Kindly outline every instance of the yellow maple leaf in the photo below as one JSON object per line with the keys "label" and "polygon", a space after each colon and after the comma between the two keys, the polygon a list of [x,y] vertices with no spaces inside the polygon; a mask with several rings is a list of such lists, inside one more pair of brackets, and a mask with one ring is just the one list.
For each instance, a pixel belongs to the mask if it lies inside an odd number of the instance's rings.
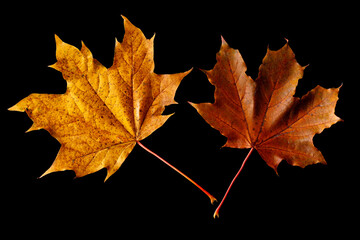
{"label": "yellow maple leaf", "polygon": [[[116,40],[114,60],[113,65],[108,69],[96,60],[83,42],[81,50],[62,41],[59,37],[55,35],[57,63],[49,66],[61,72],[67,83],[67,91],[63,94],[31,94],[8,110],[26,112],[33,121],[33,126],[27,131],[42,129],[46,130],[61,143],[61,148],[53,164],[42,176],[56,171],[73,170],[78,178],[104,168],[108,169],[105,181],[120,167],[137,143],[144,148],[149,151],[139,142],[163,125],[171,115],[161,115],[166,105],[175,104],[174,97],[177,88],[182,80],[191,70],[182,73],[172,74],[154,74],[153,46],[154,38],[147,39],[140,29],[131,24],[124,16],[125,35],[121,44]],[[174,167],[163,161],[196,185],[199,186]],[[209,193],[210,200],[214,201]]]}

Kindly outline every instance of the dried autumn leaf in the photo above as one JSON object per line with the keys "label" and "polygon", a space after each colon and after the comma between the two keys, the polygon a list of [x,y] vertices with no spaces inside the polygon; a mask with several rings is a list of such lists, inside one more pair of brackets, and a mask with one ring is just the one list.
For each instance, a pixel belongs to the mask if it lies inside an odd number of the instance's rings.
{"label": "dried autumn leaf", "polygon": [[[250,148],[250,152],[243,163],[244,164],[253,150],[256,149],[264,161],[277,172],[277,167],[282,160],[286,160],[290,165],[304,167],[311,164],[319,163],[326,164],[324,157],[312,142],[313,136],[341,120],[334,113],[335,107],[338,97],[339,88],[327,89],[317,86],[301,98],[293,97],[298,81],[303,75],[304,68],[297,63],[293,52],[287,43],[278,51],[268,50],[260,68],[258,77],[255,81],[250,77],[246,75],[246,65],[239,52],[229,47],[223,38],[222,45],[217,57],[217,62],[213,69],[205,72],[209,80],[215,87],[215,103],[208,103],[192,104],[203,118],[214,128],[228,139],[224,147],[239,148]],[[213,216],[218,214],[219,207]],[[242,166],[235,178],[236,178],[242,169]]]}
{"label": "dried autumn leaf", "polygon": [[33,121],[33,126],[27,131],[42,129],[46,130],[61,143],[61,148],[53,164],[42,176],[56,171],[73,170],[78,178],[97,171],[103,168],[107,169],[106,181],[120,167],[137,143],[145,149],[156,156],[196,185],[191,179],[143,146],[140,142],[165,123],[171,115],[161,115],[166,105],[175,104],[174,97],[177,88],[182,80],[191,70],[183,73],[171,74],[154,74],[153,46],[154,38],[147,39],[140,30],[124,17],[125,34],[122,43],[116,41],[113,65],[108,69],[96,60],[83,42],[81,50],[62,41],[59,37],[55,35],[57,63],[49,66],[61,72],[67,83],[67,91],[63,94],[31,94],[8,110],[26,112]]}

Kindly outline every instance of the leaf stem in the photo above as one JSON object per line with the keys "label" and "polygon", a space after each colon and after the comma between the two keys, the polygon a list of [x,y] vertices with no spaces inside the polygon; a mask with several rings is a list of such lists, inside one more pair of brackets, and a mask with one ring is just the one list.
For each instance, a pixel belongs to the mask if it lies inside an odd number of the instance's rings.
{"label": "leaf stem", "polygon": [[219,217],[219,211],[231,188],[236,179],[239,175],[243,168],[246,162],[254,149],[253,146],[248,153],[241,166],[239,170],[231,182],[223,198],[215,211],[213,216],[215,220],[216,217],[220,218]]}
{"label": "leaf stem", "polygon": [[150,153],[159,159],[164,163],[170,167],[181,175],[196,186],[197,187],[203,192],[210,198],[211,203],[212,205],[214,201],[217,201],[215,197],[214,197],[208,192],[195,182],[182,172],[169,163],[158,155],[153,152],[143,145],[140,141],[136,141],[140,146],[148,152]]}

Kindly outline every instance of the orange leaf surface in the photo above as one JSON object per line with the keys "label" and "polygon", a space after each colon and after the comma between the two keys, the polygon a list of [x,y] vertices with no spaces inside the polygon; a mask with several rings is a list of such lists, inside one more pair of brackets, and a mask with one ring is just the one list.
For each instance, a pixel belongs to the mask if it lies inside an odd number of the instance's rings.
{"label": "orange leaf surface", "polygon": [[312,164],[319,163],[326,164],[324,157],[321,153],[313,144],[312,140],[314,135],[321,132],[341,119],[334,114],[335,106],[338,99],[339,88],[327,89],[317,86],[301,98],[293,97],[298,81],[303,75],[304,68],[297,63],[293,52],[287,43],[277,51],[268,50],[259,69],[258,77],[255,81],[250,77],[246,75],[246,65],[239,52],[229,47],[223,38],[222,45],[217,55],[217,63],[213,69],[205,72],[209,80],[215,87],[215,103],[208,103],[192,104],[203,118],[214,128],[228,139],[224,147],[239,148],[247,148],[256,149],[264,161],[277,172],[277,167],[282,160],[286,160],[291,165],[303,167]]}
{"label": "orange leaf surface", "polygon": [[56,171],[71,170],[75,171],[77,178],[97,171],[103,168],[107,169],[106,180],[120,167],[137,143],[162,126],[171,115],[162,115],[165,106],[176,103],[174,99],[175,92],[181,81],[191,70],[183,73],[171,74],[154,74],[153,45],[154,37],[147,39],[140,30],[124,17],[125,34],[122,43],[116,41],[113,65],[108,69],[96,60],[83,42],[81,50],[62,41],[59,37],[55,35],[57,63],[49,66],[61,72],[67,83],[67,91],[63,94],[31,94],[8,110],[26,112],[33,121],[33,125],[29,130],[45,129],[61,143],[61,148],[53,164],[42,176]]}

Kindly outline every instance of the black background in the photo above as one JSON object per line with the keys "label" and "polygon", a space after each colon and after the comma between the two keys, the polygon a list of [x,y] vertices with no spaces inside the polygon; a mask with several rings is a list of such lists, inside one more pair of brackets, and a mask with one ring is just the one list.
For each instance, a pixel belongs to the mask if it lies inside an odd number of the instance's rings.
{"label": "black background", "polygon": [[31,93],[65,93],[66,83],[59,72],[47,67],[56,62],[54,33],[66,42],[80,48],[82,40],[92,52],[95,58],[108,68],[112,65],[115,37],[120,41],[124,35],[123,21],[120,15],[124,15],[149,38],[155,33],[155,72],[160,74],[182,72],[194,67],[193,71],[183,80],[174,99],[180,104],[166,108],[166,113],[176,112],[163,126],[142,142],[146,146],[184,172],[220,200],[232,179],[238,170],[248,150],[220,148],[227,140],[208,125],[187,102],[212,102],[214,89],[200,69],[213,69],[216,54],[220,48],[221,34],[231,47],[239,49],[248,67],[248,73],[254,80],[268,45],[272,50],[280,49],[287,38],[301,66],[309,64],[298,86],[296,96],[301,96],[318,84],[326,88],[338,87],[343,83],[335,113],[345,121],[345,102],[344,97],[347,85],[343,73],[344,52],[349,40],[346,36],[348,23],[341,8],[330,4],[326,6],[307,3],[225,2],[212,3],[182,2],[164,2],[160,4],[135,2],[131,4],[120,1],[109,3],[102,1],[77,4],[56,1],[57,3],[9,5],[2,10],[11,15],[4,21],[2,47],[5,74],[2,78],[1,115],[4,140],[1,171],[3,190],[8,222],[12,226],[35,225],[30,229],[39,235],[46,223],[51,223],[49,231],[69,232],[82,226],[82,231],[112,229],[120,234],[125,223],[139,225],[157,224],[158,228],[164,224],[235,224],[240,231],[246,230],[248,225],[256,227],[260,233],[267,226],[272,234],[285,229],[296,232],[306,229],[334,230],[343,208],[336,199],[346,194],[342,186],[342,175],[348,162],[345,156],[345,122],[338,123],[314,138],[314,144],[323,154],[329,165],[313,165],[302,169],[290,166],[283,162],[279,165],[279,176],[254,152],[233,187],[220,212],[220,218],[215,220],[211,217],[218,203],[211,205],[209,199],[198,189],[153,156],[136,146],[120,169],[105,184],[106,169],[76,180],[72,171],[56,173],[37,179],[51,165],[60,147],[59,143],[43,130],[24,133],[31,125],[31,121],[24,113],[12,112],[5,110]]}

